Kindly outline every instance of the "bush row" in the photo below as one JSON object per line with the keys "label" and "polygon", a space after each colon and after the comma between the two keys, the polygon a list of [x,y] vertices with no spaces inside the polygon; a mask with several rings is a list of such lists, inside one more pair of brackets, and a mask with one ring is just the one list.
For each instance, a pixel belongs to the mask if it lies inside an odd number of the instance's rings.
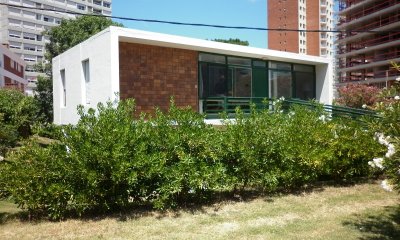
{"label": "bush row", "polygon": [[92,211],[103,211],[119,209],[132,205],[149,204],[159,210],[190,202],[210,199],[212,193],[250,187],[271,191],[281,188],[290,188],[321,179],[334,179],[339,180],[371,174],[367,164],[372,157],[385,151],[373,138],[373,134],[351,119],[341,119],[326,121],[328,117],[317,104],[314,109],[294,105],[286,114],[281,111],[278,103],[275,110],[253,111],[248,116],[237,109],[235,120],[225,119],[223,128],[216,128],[204,122],[204,116],[194,112],[188,108],[181,109],[174,106],[172,101],[169,112],[156,111],[156,115],[135,117],[134,103],[131,99],[117,103],[99,104],[97,110],[87,110],[79,109],[80,119],[78,124],[63,127],[63,132],[58,141],[44,148],[32,140],[27,142],[10,156],[8,161],[0,163],[0,194],[4,197],[12,196],[15,202],[33,214],[45,213],[54,219],[62,218],[69,212],[80,214]]}

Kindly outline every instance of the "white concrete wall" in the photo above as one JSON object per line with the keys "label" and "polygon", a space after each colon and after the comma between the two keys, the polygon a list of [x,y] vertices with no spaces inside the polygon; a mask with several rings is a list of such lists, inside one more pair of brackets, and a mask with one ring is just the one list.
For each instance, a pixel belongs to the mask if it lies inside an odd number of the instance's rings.
{"label": "white concrete wall", "polygon": [[332,85],[333,87],[333,81],[332,62],[328,63],[330,64],[324,64],[316,65],[315,69],[316,71],[316,99],[322,103],[327,104],[332,104],[333,98],[333,90]]}
{"label": "white concrete wall", "polygon": [[[119,67],[118,48],[118,43],[114,37],[114,44],[112,44],[112,38],[109,31],[103,31],[53,59],[53,85],[54,117],[54,123],[59,124],[75,124],[79,119],[77,112],[77,106],[82,105],[86,108],[95,108],[99,102],[105,102],[109,100],[115,100],[116,96],[115,93],[119,92],[119,73],[114,71]],[[90,103],[86,104],[85,91],[85,82],[83,74],[82,61],[89,60],[90,76]],[[62,95],[63,97],[61,78],[60,72],[65,69],[66,101],[66,106],[63,106]]]}

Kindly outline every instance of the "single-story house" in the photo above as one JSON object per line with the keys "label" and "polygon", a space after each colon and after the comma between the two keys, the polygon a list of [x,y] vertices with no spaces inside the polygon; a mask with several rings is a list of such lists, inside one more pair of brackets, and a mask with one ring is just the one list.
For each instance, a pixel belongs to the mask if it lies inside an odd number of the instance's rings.
{"label": "single-story house", "polygon": [[177,106],[191,106],[195,111],[206,112],[208,101],[226,101],[234,99],[269,98],[278,98],[282,96],[286,98],[315,99],[326,104],[331,104],[333,95],[332,64],[329,59],[318,57],[236,45],[178,36],[117,27],[109,27],[53,59],[53,76],[54,122],[59,125],[78,122],[77,106],[94,107],[100,102],[130,98],[135,98],[137,111],[152,112],[155,106],[164,109],[168,108],[170,96],[174,97]]}

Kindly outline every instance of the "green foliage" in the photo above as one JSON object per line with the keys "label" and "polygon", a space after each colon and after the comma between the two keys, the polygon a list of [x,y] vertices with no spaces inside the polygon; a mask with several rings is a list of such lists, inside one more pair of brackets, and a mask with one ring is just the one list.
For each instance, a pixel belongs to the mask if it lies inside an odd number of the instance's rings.
{"label": "green foliage", "polygon": [[212,41],[220,42],[225,43],[235,44],[236,45],[249,46],[249,42],[247,41],[243,41],[237,38],[236,39],[230,38],[228,39],[213,39]]}
{"label": "green foliage", "polygon": [[52,79],[48,77],[38,76],[35,92],[36,93],[34,97],[39,110],[39,114],[40,114],[42,119],[46,122],[49,123],[53,121],[53,98]]}
{"label": "green foliage", "polygon": [[95,34],[110,26],[122,26],[121,24],[113,22],[111,19],[102,17],[90,16],[82,16],[75,19],[63,19],[60,25],[52,28],[44,32],[45,36],[49,37],[50,42],[45,45],[46,51],[45,57],[50,63],[54,57],[64,52],[70,48],[84,41]]}
{"label": "green foliage", "polygon": [[[400,191],[400,151],[399,153],[400,145],[400,82],[398,78],[391,87],[383,92],[383,100],[379,103],[377,108],[382,118],[378,121],[371,122],[371,127],[377,134],[377,138],[386,150],[386,154],[375,155],[372,157],[383,157],[383,171],[388,177],[392,185]],[[396,69],[398,69],[400,65],[395,64]]]}
{"label": "green foliage", "polygon": [[12,196],[16,203],[33,214],[47,213],[52,219],[64,218],[68,213],[80,214],[92,211],[105,211],[119,209],[133,205],[149,205],[161,209],[179,206],[189,203],[208,201],[216,191],[232,191],[238,188],[259,188],[269,191],[292,188],[321,179],[332,179],[339,180],[369,175],[368,161],[372,155],[381,153],[380,145],[374,142],[372,134],[350,119],[327,120],[328,116],[323,111],[321,106],[317,104],[311,107],[292,106],[283,113],[280,101],[274,102],[275,110],[256,111],[253,105],[250,114],[245,114],[237,108],[235,120],[225,119],[225,125],[221,130],[206,124],[202,115],[194,112],[189,108],[177,108],[172,101],[168,113],[157,110],[155,115],[135,117],[135,108],[132,99],[115,103],[99,104],[96,110],[79,108],[80,120],[77,125],[64,126],[56,141],[44,148],[35,141],[29,141],[22,147],[14,152],[7,161],[0,162],[0,193],[3,197]]}
{"label": "green foliage", "polygon": [[31,126],[37,119],[37,110],[35,102],[33,98],[25,96],[24,94],[16,90],[8,89],[0,89],[0,155],[3,155],[8,148],[14,147],[18,139],[24,137],[28,137],[31,133]]}
{"label": "green foliage", "polygon": [[366,128],[365,124],[359,124],[361,123],[350,119],[343,118],[332,121],[329,127],[333,134],[333,138],[330,139],[328,146],[331,152],[330,157],[325,159],[325,175],[330,177],[336,180],[347,179],[354,177],[369,176],[372,172],[368,164],[372,157],[382,153],[384,149],[374,138],[374,132]]}

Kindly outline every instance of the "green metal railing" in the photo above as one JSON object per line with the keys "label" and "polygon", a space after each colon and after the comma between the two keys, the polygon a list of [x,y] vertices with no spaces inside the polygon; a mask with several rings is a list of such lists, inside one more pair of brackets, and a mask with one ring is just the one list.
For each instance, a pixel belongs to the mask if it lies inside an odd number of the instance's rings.
{"label": "green metal railing", "polygon": [[[254,104],[256,110],[269,109],[274,111],[275,105],[273,99],[257,97],[209,97],[209,98],[201,100],[203,113],[205,113],[207,118],[211,119],[220,118],[220,114],[224,112],[230,117],[234,117],[235,110],[238,106],[244,113],[250,113],[250,108],[251,104]],[[338,117],[349,117],[355,119],[364,116],[379,118],[378,114],[374,111],[363,109],[359,109],[340,106],[330,105],[325,104],[323,105],[315,102],[296,99],[285,99],[282,103],[282,110],[287,111],[293,105],[299,105],[306,106],[312,108],[318,108],[322,106],[324,111],[333,118]]]}

